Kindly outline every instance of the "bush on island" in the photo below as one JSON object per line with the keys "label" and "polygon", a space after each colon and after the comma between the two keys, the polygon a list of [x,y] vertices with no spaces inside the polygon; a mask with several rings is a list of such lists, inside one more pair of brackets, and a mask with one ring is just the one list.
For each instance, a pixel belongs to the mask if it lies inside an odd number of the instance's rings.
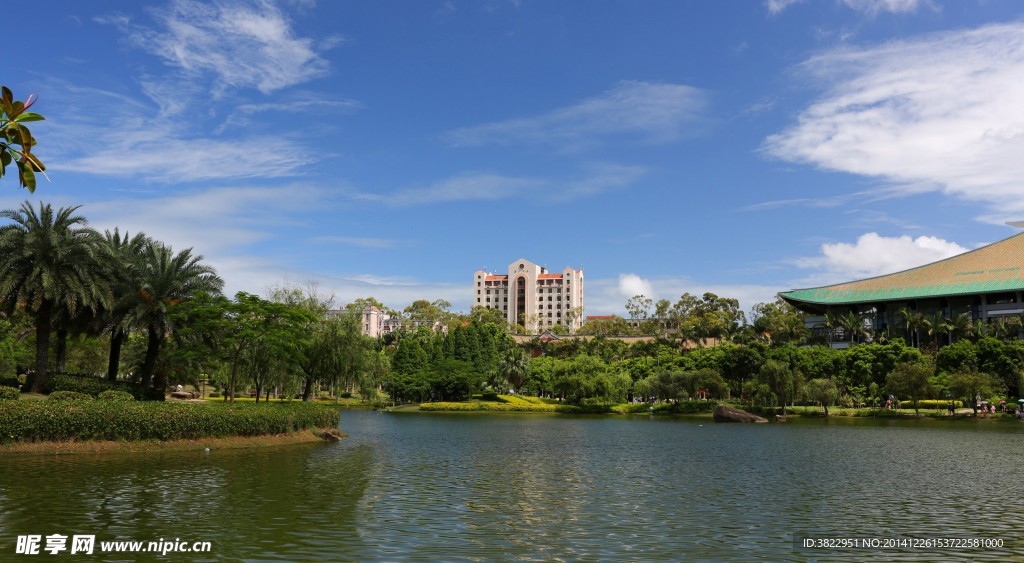
{"label": "bush on island", "polygon": [[117,390],[129,393],[137,400],[155,400],[160,401],[164,400],[164,394],[162,390],[146,388],[134,383],[122,381],[114,381],[86,375],[56,374],[49,378],[43,392],[50,393],[57,391],[75,391],[95,397],[107,390]]}
{"label": "bush on island", "polygon": [[122,402],[129,401],[136,401],[135,397],[130,393],[123,391],[109,389],[102,392],[97,395],[97,399],[108,401]]}
{"label": "bush on island", "polygon": [[0,420],[5,421],[0,436],[0,443],[46,441],[89,440],[155,440],[196,439],[213,437],[277,435],[306,429],[338,427],[339,411],[331,406],[298,403],[284,404],[250,404],[131,402],[86,400],[82,401],[0,401]]}
{"label": "bush on island", "polygon": [[91,401],[95,398],[91,395],[75,391],[53,391],[48,397],[48,401]]}

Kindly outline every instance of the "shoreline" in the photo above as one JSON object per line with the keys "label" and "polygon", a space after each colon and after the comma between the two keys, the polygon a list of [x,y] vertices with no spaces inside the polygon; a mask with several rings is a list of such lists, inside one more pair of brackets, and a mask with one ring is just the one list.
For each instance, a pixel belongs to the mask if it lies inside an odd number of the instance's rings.
{"label": "shoreline", "polygon": [[[811,407],[797,407],[795,413],[792,407],[787,407],[788,411],[783,421],[779,421],[768,415],[762,415],[772,423],[783,422],[787,419],[817,419],[821,420],[838,419],[915,420],[982,421],[1016,421],[1016,417],[1002,413],[974,415],[970,409],[959,409],[953,415],[933,409],[922,409],[918,416],[912,409],[889,411],[881,409],[839,407],[831,411],[827,417],[818,408],[814,407],[816,412],[810,412]],[[571,416],[643,416],[709,419],[713,418],[713,412],[676,412],[652,411],[626,412],[613,409],[608,412],[586,412],[556,411],[542,408],[532,409],[519,405],[515,408],[489,408],[486,402],[449,403],[445,405],[464,405],[456,408],[437,408],[436,403],[413,403],[382,409],[386,412],[402,413],[451,414],[496,414],[500,415],[513,414],[555,414]]]}
{"label": "shoreline", "polygon": [[161,441],[157,440],[113,441],[86,440],[82,441],[55,441],[21,442],[0,445],[0,455],[61,455],[123,453],[138,453],[164,451],[192,451],[257,448],[319,443],[328,443],[332,441],[321,437],[323,433],[333,431],[343,437],[348,435],[335,428],[303,429],[284,434],[253,436],[233,436]]}

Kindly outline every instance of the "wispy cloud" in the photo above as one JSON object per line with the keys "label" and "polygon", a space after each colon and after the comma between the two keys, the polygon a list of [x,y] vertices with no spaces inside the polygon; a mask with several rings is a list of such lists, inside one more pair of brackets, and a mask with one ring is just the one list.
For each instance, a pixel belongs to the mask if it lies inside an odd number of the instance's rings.
{"label": "wispy cloud", "polygon": [[147,27],[122,19],[118,22],[126,32],[130,44],[158,56],[189,80],[202,80],[212,86],[216,95],[223,94],[228,88],[255,88],[266,94],[324,75],[328,70],[328,62],[320,57],[313,39],[296,37],[287,16],[270,0],[220,0],[212,3],[189,0],[173,0],[168,7],[150,11],[157,26]]}
{"label": "wispy cloud", "polygon": [[932,236],[921,236],[914,238],[908,236],[890,237],[882,236],[874,232],[862,234],[854,243],[840,242],[822,244],[818,256],[800,258],[792,261],[797,267],[812,272],[802,281],[806,285],[819,285],[842,282],[892,273],[923,265],[960,254],[969,250],[955,242]]}
{"label": "wispy cloud", "polygon": [[290,113],[300,113],[308,111],[339,113],[355,111],[364,107],[362,103],[356,100],[346,99],[308,99],[273,103],[258,103],[242,104],[234,108],[221,125],[216,128],[214,132],[218,134],[230,129],[236,129],[253,124],[253,117],[263,113],[286,111]]}
{"label": "wispy cloud", "polygon": [[602,137],[621,135],[633,136],[647,142],[662,142],[674,140],[680,136],[685,125],[698,120],[707,104],[707,94],[702,90],[686,85],[625,81],[608,91],[570,106],[538,116],[513,119],[457,129],[444,134],[442,138],[454,146],[469,147],[488,145],[552,145],[562,148],[578,148],[595,143]]}
{"label": "wispy cloud", "polygon": [[[934,10],[939,9],[931,0],[837,0],[837,3],[859,12],[872,16],[882,13],[913,13],[924,5]],[[766,0],[764,4],[772,15],[780,13],[791,6],[804,1],[805,0]]]}
{"label": "wispy cloud", "polygon": [[804,0],[765,0],[764,3],[770,14],[774,15],[780,13],[793,5],[803,1]]}
{"label": "wispy cloud", "polygon": [[588,166],[580,176],[565,178],[517,177],[488,173],[466,173],[441,180],[428,186],[402,189],[391,193],[363,193],[355,195],[357,199],[378,202],[394,206],[408,206],[463,201],[493,201],[529,195],[548,203],[563,202],[579,198],[593,196],[607,191],[626,188],[640,178],[645,172],[644,167],[607,164]]}
{"label": "wispy cloud", "polygon": [[1024,96],[1024,23],[1019,22],[930,35],[918,39],[891,43],[876,47],[839,49],[806,61],[800,72],[828,83],[828,92],[801,113],[795,125],[766,139],[762,149],[768,154],[789,161],[812,164],[827,169],[870,176],[920,192],[923,186],[967,199],[988,203],[1002,216],[1017,219],[1024,210],[1024,188],[1019,180],[1024,174],[1024,106],[1019,102]]}

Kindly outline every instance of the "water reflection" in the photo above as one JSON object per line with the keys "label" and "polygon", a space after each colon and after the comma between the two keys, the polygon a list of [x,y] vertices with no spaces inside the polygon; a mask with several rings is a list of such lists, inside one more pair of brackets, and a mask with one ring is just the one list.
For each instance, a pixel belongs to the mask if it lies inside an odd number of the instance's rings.
{"label": "water reflection", "polygon": [[[0,553],[12,553],[17,534],[88,533],[104,540],[148,540],[179,537],[189,541],[213,541],[214,551],[207,560],[408,559],[752,559],[806,560],[809,555],[793,551],[793,535],[942,536],[968,535],[1016,539],[1017,469],[1024,424],[833,420],[793,422],[785,425],[716,425],[706,421],[541,416],[411,415],[346,412],[342,426],[352,436],[339,444],[249,450],[111,455],[41,456],[0,458]],[[923,558],[1006,559],[1012,552],[932,553]],[[921,551],[870,553],[888,559],[921,559]]]}

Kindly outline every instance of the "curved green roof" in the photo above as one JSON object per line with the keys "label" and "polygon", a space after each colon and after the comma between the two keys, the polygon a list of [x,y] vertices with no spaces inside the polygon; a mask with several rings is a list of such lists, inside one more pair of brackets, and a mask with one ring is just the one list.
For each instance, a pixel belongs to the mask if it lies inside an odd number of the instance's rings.
{"label": "curved green roof", "polygon": [[943,260],[908,270],[867,279],[814,288],[800,289],[779,293],[782,298],[795,305],[801,303],[824,305],[835,305],[868,302],[890,301],[1024,290],[1024,232],[990,245]]}

